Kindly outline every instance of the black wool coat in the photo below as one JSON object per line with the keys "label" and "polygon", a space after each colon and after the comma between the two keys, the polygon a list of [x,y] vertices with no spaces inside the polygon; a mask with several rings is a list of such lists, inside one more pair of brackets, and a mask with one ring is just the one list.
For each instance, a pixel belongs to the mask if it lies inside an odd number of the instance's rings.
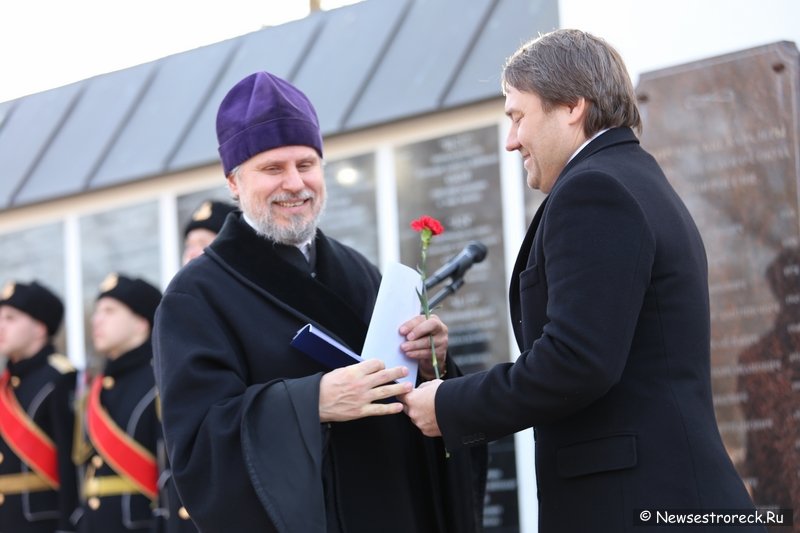
{"label": "black wool coat", "polygon": [[534,218],[519,252],[510,287],[510,308],[513,327],[521,353],[516,362],[441,384],[436,397],[437,420],[449,448],[489,440],[534,426],[540,526],[541,533],[633,532],[637,509],[753,509],[749,497],[726,452],[715,421],[710,380],[710,324],[706,252],[693,219],[653,158],[643,150],[630,128],[608,130],[584,147],[566,166]]}
{"label": "black wool coat", "polygon": [[[466,532],[480,529],[486,450],[446,458],[441,440],[424,438],[403,414],[321,425],[318,410],[320,378],[327,369],[289,345],[296,332],[309,322],[329,332],[359,354],[381,280],[377,269],[357,252],[318,232],[315,240],[316,260],[314,272],[295,246],[280,246],[258,236],[241,218],[241,213],[232,213],[213,244],[177,274],[166,291],[156,317],[154,341],[157,380],[162,400],[163,425],[175,484],[191,516],[203,532],[253,531],[290,533]],[[458,373],[450,360],[447,370]]]}

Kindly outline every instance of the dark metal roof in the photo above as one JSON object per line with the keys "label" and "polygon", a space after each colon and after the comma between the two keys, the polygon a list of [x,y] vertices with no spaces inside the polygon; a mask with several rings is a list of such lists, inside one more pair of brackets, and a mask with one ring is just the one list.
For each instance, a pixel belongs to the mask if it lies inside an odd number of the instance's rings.
{"label": "dark metal roof", "polygon": [[368,0],[351,6],[313,14],[306,18],[151,62],[0,104],[0,209],[26,205],[210,164],[217,162],[215,116],[219,102],[230,87],[252,71],[267,70],[291,81],[308,94],[318,112],[325,137],[499,97],[499,72],[504,58],[532,36],[558,27],[557,0]]}

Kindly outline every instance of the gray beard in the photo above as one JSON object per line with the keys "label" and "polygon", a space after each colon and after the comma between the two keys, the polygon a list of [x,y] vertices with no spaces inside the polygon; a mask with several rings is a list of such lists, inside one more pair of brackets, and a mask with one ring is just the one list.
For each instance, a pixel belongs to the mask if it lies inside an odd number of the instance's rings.
{"label": "gray beard", "polygon": [[270,218],[266,220],[258,219],[253,219],[255,230],[257,234],[279,244],[296,245],[309,241],[315,235],[317,227],[317,217],[307,223],[301,220],[297,221],[293,221],[289,226],[278,225]]}
{"label": "gray beard", "polygon": [[315,236],[317,229],[319,220],[324,209],[327,197],[323,196],[322,204],[320,205],[319,212],[310,220],[306,220],[302,217],[291,218],[288,225],[278,224],[268,211],[259,214],[247,213],[248,218],[254,227],[257,234],[274,242],[287,245],[298,245],[309,241]]}

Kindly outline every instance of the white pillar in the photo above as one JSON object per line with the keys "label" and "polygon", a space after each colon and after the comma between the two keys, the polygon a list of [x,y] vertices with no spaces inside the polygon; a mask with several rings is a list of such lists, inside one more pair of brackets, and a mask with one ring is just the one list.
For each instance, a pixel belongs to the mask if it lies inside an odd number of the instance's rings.
{"label": "white pillar", "polygon": [[82,369],[86,367],[86,361],[84,327],[84,308],[82,284],[81,247],[79,217],[73,213],[64,218],[64,249],[65,323],[67,356],[77,368]]}
{"label": "white pillar", "polygon": [[[499,122],[499,145],[501,149],[500,164],[503,213],[503,231],[505,247],[504,253],[506,269],[506,287],[510,282],[512,269],[516,260],[520,244],[524,237],[527,225],[525,210],[525,179],[519,153],[505,151],[505,138],[509,126],[507,118]],[[531,428],[515,433],[516,476],[520,526],[520,533],[536,533],[538,529],[538,507],[535,471],[535,454],[533,432]],[[511,348],[509,356],[512,361],[518,356],[517,344],[509,323],[509,344]]]}

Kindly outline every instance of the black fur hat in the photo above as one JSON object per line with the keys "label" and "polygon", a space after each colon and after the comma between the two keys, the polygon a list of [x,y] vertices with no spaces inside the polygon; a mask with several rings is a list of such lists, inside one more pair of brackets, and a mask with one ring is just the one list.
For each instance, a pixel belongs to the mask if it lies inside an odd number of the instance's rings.
{"label": "black fur hat", "polygon": [[28,284],[10,281],[3,288],[0,298],[0,306],[6,305],[19,309],[45,325],[50,336],[54,335],[62,322],[64,311],[63,303],[54,293],[34,280]]}
{"label": "black fur hat", "polygon": [[96,300],[105,297],[114,298],[129,307],[134,313],[147,319],[152,327],[156,310],[161,300],[162,295],[161,291],[149,283],[139,278],[132,278],[116,273],[109,273],[100,285],[100,292]]}

